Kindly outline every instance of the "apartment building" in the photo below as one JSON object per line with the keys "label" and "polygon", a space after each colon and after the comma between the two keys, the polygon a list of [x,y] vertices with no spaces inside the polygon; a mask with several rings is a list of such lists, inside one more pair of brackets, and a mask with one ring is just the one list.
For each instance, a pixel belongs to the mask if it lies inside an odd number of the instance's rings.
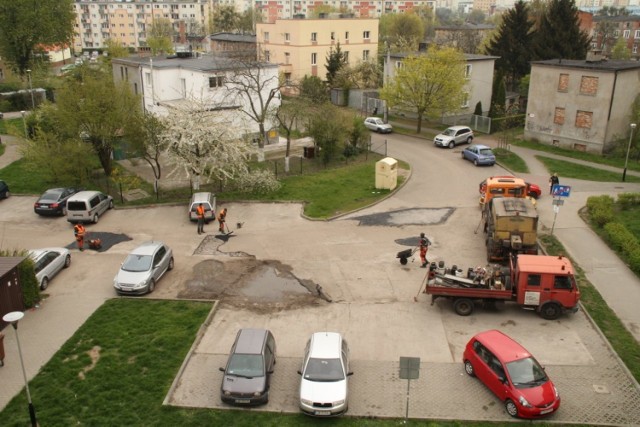
{"label": "apartment building", "polygon": [[[593,16],[588,31],[591,36],[591,48],[602,52],[603,54],[608,55],[618,39],[623,38],[633,58],[637,59],[640,58],[640,15],[629,15],[625,16]],[[607,34],[598,29],[607,28]]]}
{"label": "apartment building", "polygon": [[341,51],[345,54],[348,64],[354,65],[363,60],[376,59],[378,52],[378,19],[337,18],[339,19],[293,19],[277,20],[273,23],[261,23],[256,26],[256,36],[259,58],[267,62],[278,64],[280,71],[288,81],[293,82],[298,81],[306,75],[319,77],[324,80],[326,73],[326,59],[332,49],[336,49],[339,43]]}
{"label": "apartment building", "polygon": [[74,43],[74,51],[78,51],[103,48],[107,39],[117,40],[126,47],[138,48],[145,47],[148,33],[154,20],[161,18],[168,19],[172,22],[176,34],[187,34],[199,32],[204,36],[212,6],[212,0],[76,0],[74,4],[76,15]]}
{"label": "apartment building", "polygon": [[524,139],[535,140],[545,144],[601,154],[605,152],[619,140],[628,137],[631,107],[634,100],[640,93],[640,61],[597,61],[555,59],[551,60],[532,62]]}

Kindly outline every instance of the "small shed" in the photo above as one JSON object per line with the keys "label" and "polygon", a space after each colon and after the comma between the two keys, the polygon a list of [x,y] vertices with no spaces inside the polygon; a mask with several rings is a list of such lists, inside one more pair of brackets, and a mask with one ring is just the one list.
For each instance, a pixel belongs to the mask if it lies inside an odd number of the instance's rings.
{"label": "small shed", "polygon": [[6,314],[15,311],[25,311],[24,301],[21,287],[19,281],[18,266],[26,257],[0,257],[0,331],[7,325],[1,318]]}

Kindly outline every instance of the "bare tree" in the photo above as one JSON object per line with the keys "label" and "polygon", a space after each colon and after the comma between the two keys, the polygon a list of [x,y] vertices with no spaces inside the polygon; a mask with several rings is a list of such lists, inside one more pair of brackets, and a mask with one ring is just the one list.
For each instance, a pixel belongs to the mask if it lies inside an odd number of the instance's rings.
{"label": "bare tree", "polygon": [[305,98],[299,97],[295,97],[284,100],[280,106],[276,114],[276,118],[278,121],[286,136],[285,167],[285,172],[289,173],[290,146],[292,133],[298,129],[298,120],[304,117],[306,111],[309,103]]}

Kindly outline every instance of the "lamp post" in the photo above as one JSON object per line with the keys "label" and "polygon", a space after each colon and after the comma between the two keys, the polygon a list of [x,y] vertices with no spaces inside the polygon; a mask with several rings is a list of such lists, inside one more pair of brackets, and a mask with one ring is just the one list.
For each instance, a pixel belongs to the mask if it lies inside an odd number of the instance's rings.
{"label": "lamp post", "polygon": [[26,111],[23,110],[20,112],[23,120],[23,125],[24,129],[25,139],[28,138],[27,132],[26,119]]}
{"label": "lamp post", "polygon": [[26,390],[29,406],[29,411],[31,423],[31,427],[37,427],[37,422],[35,410],[34,406],[32,402],[26,373],[20,344],[19,337],[17,330],[18,326],[18,322],[24,317],[24,313],[19,311],[16,311],[5,314],[3,317],[4,321],[11,324],[14,329],[16,336],[16,341],[18,348],[19,354]]}
{"label": "lamp post", "polygon": [[626,154],[625,163],[622,178],[622,182],[625,182],[627,169],[628,162],[631,144],[632,144],[633,134],[636,127],[636,123],[632,123],[631,122],[630,127],[631,128],[629,141]]}
{"label": "lamp post", "polygon": [[35,103],[32,85],[31,72],[30,68],[26,70],[27,73],[30,91],[31,98],[32,104],[32,110],[35,110]]}

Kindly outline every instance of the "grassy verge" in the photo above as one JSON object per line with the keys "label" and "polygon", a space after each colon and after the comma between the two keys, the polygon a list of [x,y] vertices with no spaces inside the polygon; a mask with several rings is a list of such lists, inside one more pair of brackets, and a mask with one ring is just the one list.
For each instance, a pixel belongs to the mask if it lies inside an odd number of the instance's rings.
{"label": "grassy verge", "polygon": [[528,173],[529,169],[525,161],[521,157],[514,153],[510,151],[503,148],[497,148],[492,150],[496,157],[497,162],[501,165],[510,170],[516,173]]}
{"label": "grassy verge", "polygon": [[[211,308],[209,303],[182,301],[159,301],[140,299],[112,299],[99,308],[42,369],[29,385],[40,426],[88,425],[93,426],[204,426],[255,426],[302,427],[311,426],[390,427],[402,424],[401,420],[344,417],[330,420],[310,418],[301,414],[288,414],[243,410],[188,409],[162,406],[162,402],[201,325]],[[14,398],[0,414],[3,426],[29,426],[26,397],[23,391]],[[509,426],[513,423],[463,422],[446,422],[422,420],[409,420],[405,426]]]}
{"label": "grassy verge", "polygon": [[24,124],[22,118],[16,118],[12,119],[4,119],[0,120],[0,134],[17,135],[24,136]]}
{"label": "grassy verge", "polygon": [[[558,172],[560,177],[573,178],[590,181],[607,182],[621,182],[622,174],[619,172],[614,172],[567,161],[560,160],[538,155],[534,156],[542,162],[549,171]],[[627,175],[626,182],[640,182],[640,178],[632,175]]]}
{"label": "grassy verge", "polygon": [[[586,278],[584,271],[574,261],[574,266],[576,270],[576,279],[580,288],[582,304],[603,333],[611,345],[637,381],[640,381],[640,345],[635,338],[626,328],[617,316],[615,312],[610,308],[596,289]],[[563,246],[554,236],[546,235],[541,235],[540,240],[549,255],[567,254]]]}

